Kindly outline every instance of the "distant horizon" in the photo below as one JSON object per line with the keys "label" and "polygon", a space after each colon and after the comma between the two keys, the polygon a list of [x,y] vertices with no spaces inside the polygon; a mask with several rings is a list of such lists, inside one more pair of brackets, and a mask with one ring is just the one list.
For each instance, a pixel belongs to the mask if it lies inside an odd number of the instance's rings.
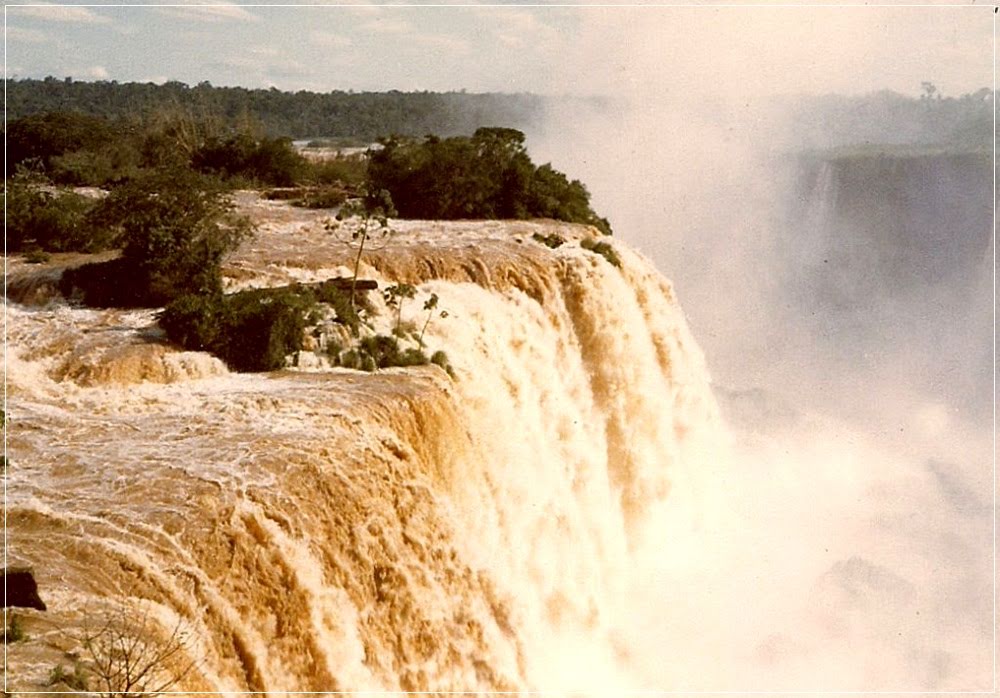
{"label": "distant horizon", "polygon": [[992,8],[977,6],[668,6],[377,6],[152,5],[148,6],[62,4],[5,7],[5,75],[36,79],[60,75],[77,79],[161,84],[174,81],[190,85],[206,80],[215,86],[299,92],[469,91],[477,93],[620,96],[664,105],[711,98],[746,104],[775,95],[867,94],[885,89],[905,95],[919,94],[921,82],[930,81],[946,94],[959,95],[993,84],[994,22]]}
{"label": "distant horizon", "polygon": [[[4,78],[9,81],[40,81],[53,80],[60,82],[70,81],[74,83],[129,85],[153,85],[159,87],[169,84],[179,84],[189,89],[194,89],[205,83],[209,88],[240,89],[248,91],[275,91],[292,94],[301,93],[322,95],[327,94],[387,94],[391,93],[412,94],[458,94],[514,96],[530,96],[548,99],[568,99],[602,101],[615,101],[615,95],[592,93],[544,93],[527,90],[511,91],[456,88],[435,90],[427,89],[405,89],[395,88],[373,89],[335,88],[324,90],[294,89],[275,85],[267,87],[242,84],[218,84],[208,80],[193,82],[174,79],[168,79],[161,82],[129,79],[118,79],[110,76],[103,78],[80,78],[70,75],[48,75],[41,77],[12,75]],[[891,94],[908,99],[920,99],[919,91],[909,93],[886,87],[855,93],[836,92],[800,93],[774,93],[768,97],[772,99],[785,99],[839,97],[847,99],[859,99],[883,93]],[[949,93],[939,90],[938,95],[940,99],[956,99],[984,90],[994,91],[990,85],[983,86],[959,93]]]}

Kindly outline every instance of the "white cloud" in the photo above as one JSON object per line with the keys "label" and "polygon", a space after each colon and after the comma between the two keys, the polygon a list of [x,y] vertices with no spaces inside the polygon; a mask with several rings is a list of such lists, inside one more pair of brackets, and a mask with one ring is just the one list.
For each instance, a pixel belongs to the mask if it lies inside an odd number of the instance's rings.
{"label": "white cloud", "polygon": [[330,32],[320,31],[312,31],[309,36],[310,43],[323,48],[344,48],[352,45],[353,41],[348,37]]}
{"label": "white cloud", "polygon": [[108,70],[103,66],[93,66],[86,69],[82,72],[80,76],[100,80],[104,80],[108,79],[110,75]]}
{"label": "white cloud", "polygon": [[231,4],[221,5],[193,5],[181,7],[162,7],[157,9],[161,14],[178,19],[201,22],[215,22],[232,21],[259,22],[260,18],[237,5]]}
{"label": "white cloud", "polygon": [[255,74],[258,78],[273,75],[284,77],[307,76],[312,72],[310,68],[302,63],[289,57],[279,55],[278,51],[269,47],[255,47],[242,54],[225,58],[222,63],[225,67],[250,71]]}
{"label": "white cloud", "polygon": [[415,32],[411,24],[397,17],[380,16],[366,22],[360,26],[360,31],[365,32],[370,32],[382,34],[397,35],[410,34]]}
{"label": "white cloud", "polygon": [[415,35],[409,40],[415,45],[425,49],[429,49],[440,52],[446,52],[454,54],[468,54],[471,50],[471,46],[468,41],[455,37],[436,35]]}
{"label": "white cloud", "polygon": [[6,38],[11,41],[25,43],[46,43],[53,40],[51,36],[43,32],[36,30],[10,26],[6,28]]}
{"label": "white cloud", "polygon": [[57,5],[39,4],[41,5],[9,7],[8,12],[15,16],[20,16],[59,22],[92,24],[99,23],[107,23],[111,21],[108,17],[98,14],[86,7],[63,5]]}

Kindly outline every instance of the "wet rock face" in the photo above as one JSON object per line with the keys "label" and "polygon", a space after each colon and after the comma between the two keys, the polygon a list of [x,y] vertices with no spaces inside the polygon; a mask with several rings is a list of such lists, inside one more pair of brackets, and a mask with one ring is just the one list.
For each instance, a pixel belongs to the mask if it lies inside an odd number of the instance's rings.
{"label": "wet rock face", "polygon": [[32,569],[27,567],[10,567],[0,572],[0,583],[4,584],[6,589],[4,607],[17,607],[37,609],[43,611],[47,609],[46,605],[39,595],[36,581]]}

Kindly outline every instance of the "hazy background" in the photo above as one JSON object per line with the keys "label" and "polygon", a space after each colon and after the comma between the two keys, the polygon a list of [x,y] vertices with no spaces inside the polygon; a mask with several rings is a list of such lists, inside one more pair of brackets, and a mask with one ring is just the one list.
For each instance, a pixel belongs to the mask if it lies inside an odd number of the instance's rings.
{"label": "hazy background", "polygon": [[[991,187],[975,184],[973,195],[946,160],[923,160],[921,175],[898,174],[909,192],[886,220],[917,205],[958,207],[964,229],[932,230],[913,248],[903,239],[887,258],[876,255],[872,227],[846,216],[838,186],[883,182],[882,170],[823,170],[832,146],[905,146],[925,157],[935,144],[895,122],[891,110],[873,113],[874,129],[857,132],[822,95],[861,96],[888,89],[916,99],[927,80],[948,98],[993,86],[994,15],[990,7],[641,7],[275,8],[229,7],[7,7],[8,76],[199,82],[298,89],[528,91],[564,96],[529,133],[529,152],[588,184],[596,210],[610,218],[617,236],[644,251],[673,282],[702,346],[734,435],[730,458],[681,473],[633,591],[634,617],[621,628],[626,663],[642,686],[680,690],[984,690],[993,682],[992,487],[992,311]],[[991,147],[989,132],[983,142],[943,145],[945,155]],[[940,257],[955,262],[945,273],[928,272]],[[810,166],[799,157],[807,149],[825,152]],[[602,107],[575,97],[607,97]]]}

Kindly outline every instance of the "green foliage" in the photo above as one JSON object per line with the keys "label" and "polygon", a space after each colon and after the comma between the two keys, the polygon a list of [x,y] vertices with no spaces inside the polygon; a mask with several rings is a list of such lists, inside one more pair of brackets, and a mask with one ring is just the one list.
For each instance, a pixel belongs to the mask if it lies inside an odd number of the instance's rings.
{"label": "green foliage", "polygon": [[71,191],[53,187],[35,173],[22,169],[5,183],[6,205],[6,231],[8,250],[13,252],[34,250],[55,251],[76,251],[95,252],[110,246],[114,241],[114,235],[95,223],[93,215],[95,207],[94,201]]}
{"label": "green foliage", "polygon": [[368,190],[387,189],[401,217],[425,219],[487,218],[518,219],[545,217],[594,225],[609,235],[611,229],[606,220],[597,216],[589,206],[589,194],[583,184],[576,180],[571,181],[548,165],[535,168],[524,147],[524,134],[513,128],[478,128],[472,137],[439,138],[431,135],[421,141],[392,137],[381,141],[381,148],[371,151],[369,158]]}
{"label": "green foliage", "polygon": [[388,307],[396,309],[396,323],[394,329],[394,334],[399,335],[401,327],[401,316],[404,300],[415,298],[416,292],[416,288],[410,284],[397,284],[392,286],[387,287],[383,293],[384,299]]}
{"label": "green foliage", "polygon": [[312,209],[329,209],[338,207],[346,202],[350,193],[346,190],[334,187],[323,187],[307,189],[301,199],[293,203],[297,206]]}
{"label": "green foliage", "polygon": [[539,234],[541,233],[534,233],[532,237],[535,241],[547,246],[552,249],[556,249],[566,242],[565,238],[555,233],[544,235]]}
{"label": "green foliage", "polygon": [[39,248],[31,248],[25,252],[24,258],[26,263],[33,264],[41,264],[49,262],[51,259],[51,255],[47,252],[44,251]]}
{"label": "green foliage", "polygon": [[363,368],[368,365],[362,358],[366,355],[371,358],[375,368],[385,368],[397,366],[409,366],[426,365],[429,361],[425,354],[419,349],[413,348],[401,349],[398,339],[394,336],[376,335],[362,339],[358,348],[358,352],[362,359],[362,370],[375,370]]}
{"label": "green foliage", "polygon": [[7,127],[6,137],[8,166],[13,167],[32,159],[39,161],[44,169],[49,169],[55,157],[81,150],[96,150],[114,141],[116,137],[115,129],[104,119],[76,112],[52,111],[12,120]]}
{"label": "green foliage", "polygon": [[362,196],[358,199],[353,199],[345,203],[337,214],[335,221],[328,222],[325,227],[332,232],[346,219],[355,217],[360,218],[360,224],[352,233],[352,239],[358,243],[358,250],[352,272],[352,283],[350,291],[350,300],[352,307],[356,307],[356,286],[360,263],[367,239],[375,229],[373,224],[378,223],[378,229],[384,236],[390,234],[389,218],[397,214],[391,197],[388,191],[384,189],[375,190],[366,188],[362,190]]}
{"label": "green foliage", "polygon": [[319,93],[305,91],[285,92],[274,89],[249,89],[241,87],[215,87],[206,82],[191,86],[175,81],[159,85],[144,83],[90,82],[44,78],[6,81],[8,119],[13,120],[32,114],[57,110],[73,110],[112,120],[131,118],[137,114],[147,118],[153,113],[179,109],[200,115],[217,115],[223,126],[234,128],[252,120],[265,135],[297,138],[336,137],[339,145],[369,144],[385,133],[398,133],[416,136],[433,132],[449,135],[472,132],[476,127],[492,123],[527,125],[534,122],[542,112],[543,98],[527,94],[495,94],[411,92],[353,93],[342,91]]}
{"label": "green foliage", "polygon": [[291,186],[298,180],[307,163],[292,146],[288,138],[255,138],[246,133],[239,133],[226,138],[210,137],[194,151],[191,158],[191,166],[201,172],[225,178],[239,177],[256,182],[277,186]]}
{"label": "green foliage", "polygon": [[8,610],[7,615],[7,624],[3,632],[3,643],[9,643],[18,642],[27,640],[28,638],[21,625],[20,618],[12,612]]}
{"label": "green foliage", "polygon": [[430,359],[431,363],[440,367],[443,369],[453,378],[455,377],[455,373],[445,352],[441,350],[437,350],[432,355]]}
{"label": "green foliage", "polygon": [[307,160],[302,172],[302,180],[319,184],[334,184],[344,187],[358,188],[365,182],[367,167],[367,158],[359,153],[354,155],[337,155],[327,158],[315,160]]}
{"label": "green foliage", "polygon": [[310,300],[302,295],[286,289],[276,290],[266,289],[241,292],[225,298],[221,324],[222,328],[216,341],[216,353],[231,367],[239,371],[269,371],[284,367],[286,356],[301,349],[306,322],[305,317],[311,306]]}
{"label": "green foliage", "polygon": [[609,263],[616,267],[621,267],[621,260],[612,246],[606,242],[599,242],[592,238],[586,238],[581,241],[580,245],[584,249],[604,257]]}
{"label": "green foliage", "polygon": [[226,316],[224,298],[218,294],[185,294],[169,303],[159,317],[159,324],[170,340],[189,350],[202,351],[216,351],[220,342],[220,334],[224,333],[223,322]]}
{"label": "green foliage", "polygon": [[247,372],[271,371],[284,367],[286,356],[301,349],[308,314],[313,309],[314,299],[311,293],[292,288],[248,290],[227,296],[219,294],[187,294],[168,304],[158,320],[170,340],[189,350],[209,351],[223,360],[233,370]]}
{"label": "green foliage", "polygon": [[79,691],[89,691],[89,680],[86,671],[81,663],[77,660],[73,662],[72,673],[65,669],[62,664],[58,664],[50,671],[47,683],[46,685],[51,687],[61,683],[72,690]]}
{"label": "green foliage", "polygon": [[[418,343],[422,349],[424,345],[423,338],[430,323],[435,310],[438,306],[439,299],[436,293],[432,293],[428,300],[424,302],[423,309],[428,313],[418,338]],[[448,316],[447,311],[440,311],[440,317],[445,318]]]}
{"label": "green foliage", "polygon": [[121,259],[106,263],[89,265],[65,273],[60,287],[68,295],[76,288],[82,289],[87,304],[132,307],[153,307],[163,305],[184,294],[216,294],[221,292],[221,261],[225,255],[252,233],[252,227],[246,219],[236,216],[220,185],[214,180],[185,169],[156,170],[117,189],[105,198],[94,213],[96,224],[106,226],[123,245]]}
{"label": "green foliage", "polygon": [[316,300],[331,306],[334,311],[336,322],[349,327],[353,335],[358,336],[361,320],[358,310],[351,302],[349,293],[341,290],[330,284],[320,286],[316,294]]}

